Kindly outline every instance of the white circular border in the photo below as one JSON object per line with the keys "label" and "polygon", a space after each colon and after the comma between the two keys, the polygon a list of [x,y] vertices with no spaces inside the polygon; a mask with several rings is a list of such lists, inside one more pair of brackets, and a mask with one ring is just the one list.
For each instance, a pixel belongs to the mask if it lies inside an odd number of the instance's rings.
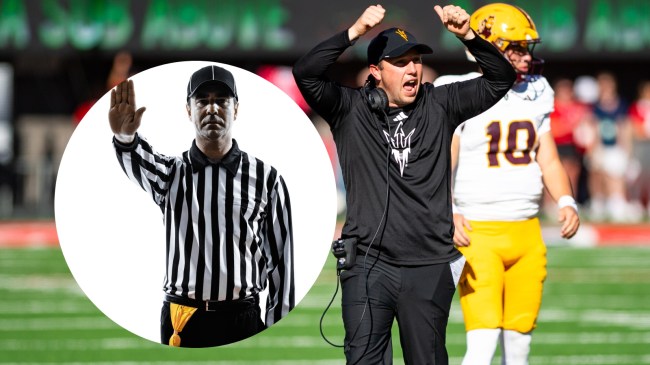
{"label": "white circular border", "polygon": [[[106,93],[90,110],[76,129],[65,150],[58,173],[55,195],[55,220],[61,247],[68,266],[82,290],[101,311],[120,326],[139,336],[155,342],[160,342],[160,311],[163,296],[162,285],[165,269],[165,243],[163,217],[157,205],[138,185],[130,181],[121,169],[114,151],[108,119],[110,93]],[[307,116],[285,93],[264,79],[248,71],[229,65],[211,62],[189,61],[168,64],[149,69],[133,76],[137,107],[146,106],[140,132],[158,152],[167,155],[179,155],[190,147],[194,136],[194,128],[186,113],[186,88],[190,75],[201,67],[216,64],[232,72],[236,81],[240,105],[233,129],[234,136],[242,150],[274,166],[284,178],[289,190],[293,220],[296,304],[302,299],[317,279],[326,259],[336,223],[336,188],[330,161],[320,137]]]}

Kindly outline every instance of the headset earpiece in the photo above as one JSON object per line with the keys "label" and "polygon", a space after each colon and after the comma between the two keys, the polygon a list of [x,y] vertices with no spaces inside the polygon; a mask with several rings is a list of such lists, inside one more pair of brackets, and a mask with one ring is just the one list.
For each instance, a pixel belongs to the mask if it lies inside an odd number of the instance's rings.
{"label": "headset earpiece", "polygon": [[[373,119],[377,132],[381,135],[383,140],[383,135],[380,131],[380,124],[382,119],[387,125],[390,133],[390,127],[387,114],[389,110],[387,93],[383,89],[374,87],[374,78],[370,74],[365,84],[361,89],[362,95],[372,112],[378,114]],[[384,141],[388,147],[389,145],[388,141]],[[377,118],[377,116],[381,117],[381,120]]]}
{"label": "headset earpiece", "polygon": [[362,89],[362,92],[371,110],[378,113],[384,113],[384,114],[388,112],[388,98],[386,93],[383,89],[375,87],[375,80],[373,76],[369,75]]}
{"label": "headset earpiece", "polygon": [[369,106],[373,111],[386,113],[388,110],[388,100],[386,92],[380,88],[374,88],[369,90],[368,90],[366,94],[367,100]]}

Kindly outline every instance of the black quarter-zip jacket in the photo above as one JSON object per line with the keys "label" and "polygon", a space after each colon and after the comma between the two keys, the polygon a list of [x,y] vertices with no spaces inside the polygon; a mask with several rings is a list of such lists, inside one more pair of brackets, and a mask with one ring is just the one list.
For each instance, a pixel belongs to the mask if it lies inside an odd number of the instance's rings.
{"label": "black quarter-zip jacket", "polygon": [[463,43],[476,59],[483,73],[481,78],[435,87],[430,83],[421,84],[415,102],[403,108],[392,108],[388,113],[388,123],[384,116],[372,111],[365,101],[362,88],[348,88],[330,80],[325,75],[328,69],[352,43],[346,30],[322,42],[296,62],[293,73],[300,90],[309,105],[329,123],[335,141],[346,189],[347,216],[342,232],[342,237],[358,237],[360,250],[389,263],[408,266],[425,265],[449,262],[461,255],[453,243],[454,228],[451,205],[451,184],[450,151],[452,136],[456,127],[464,121],[487,110],[501,99],[514,83],[516,76],[512,66],[496,48],[478,36]]}

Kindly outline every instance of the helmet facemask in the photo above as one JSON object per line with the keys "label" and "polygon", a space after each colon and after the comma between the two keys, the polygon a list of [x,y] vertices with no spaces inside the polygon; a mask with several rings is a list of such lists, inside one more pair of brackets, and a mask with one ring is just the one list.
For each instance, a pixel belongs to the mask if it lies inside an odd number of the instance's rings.
{"label": "helmet facemask", "polygon": [[534,40],[526,41],[503,41],[503,43],[507,44],[503,53],[505,54],[507,51],[512,50],[517,53],[521,55],[530,54],[531,60],[529,63],[527,72],[522,72],[513,65],[516,72],[520,75],[519,80],[526,78],[523,76],[541,75],[543,70],[544,60],[540,58],[535,57],[534,52],[535,46],[540,42],[539,38]]}

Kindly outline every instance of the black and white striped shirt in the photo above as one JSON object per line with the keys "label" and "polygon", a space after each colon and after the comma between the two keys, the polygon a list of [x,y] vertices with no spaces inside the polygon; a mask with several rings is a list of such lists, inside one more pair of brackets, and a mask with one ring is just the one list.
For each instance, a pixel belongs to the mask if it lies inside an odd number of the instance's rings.
{"label": "black and white striped shirt", "polygon": [[166,293],[199,300],[235,300],[256,294],[269,287],[265,325],[270,326],[289,312],[295,305],[294,290],[292,225],[289,195],[284,180],[274,168],[240,150],[235,140],[231,149],[219,163],[212,164],[193,142],[192,147],[180,157],[169,157],[156,153],[144,139],[136,135],[134,142],[126,146],[113,138],[119,164],[130,179],[138,183],[153,199],[163,212],[166,232],[166,270],[164,289]]}

